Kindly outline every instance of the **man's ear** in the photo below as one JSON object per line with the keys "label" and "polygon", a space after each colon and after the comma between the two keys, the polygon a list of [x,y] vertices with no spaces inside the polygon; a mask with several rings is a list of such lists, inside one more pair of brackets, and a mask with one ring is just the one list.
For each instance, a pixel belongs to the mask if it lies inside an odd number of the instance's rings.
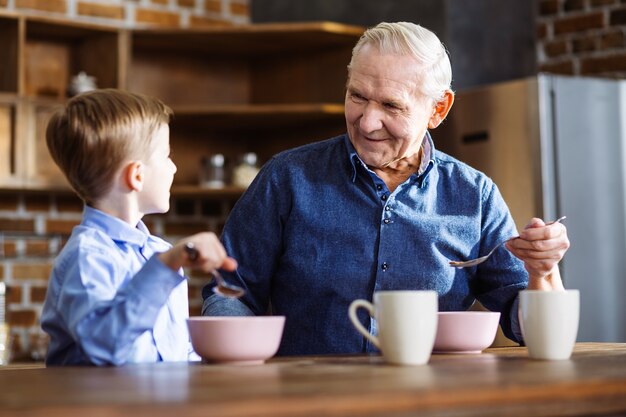
{"label": "man's ear", "polygon": [[123,172],[123,176],[126,184],[130,190],[135,191],[141,191],[143,187],[144,179],[144,167],[142,161],[135,161],[128,163]]}
{"label": "man's ear", "polygon": [[434,129],[440,125],[445,118],[449,112],[453,104],[454,100],[454,93],[450,90],[446,90],[442,99],[438,102],[436,104],[428,124],[428,129]]}

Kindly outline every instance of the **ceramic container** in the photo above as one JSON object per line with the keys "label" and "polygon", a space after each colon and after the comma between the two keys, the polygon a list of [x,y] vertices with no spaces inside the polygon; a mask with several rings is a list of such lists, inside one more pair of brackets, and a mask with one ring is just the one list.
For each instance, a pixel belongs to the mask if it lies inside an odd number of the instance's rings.
{"label": "ceramic container", "polygon": [[519,319],[524,340],[528,348],[529,356],[534,359],[551,360],[565,360],[570,358],[576,341],[579,323],[580,296],[578,290],[553,291],[523,290],[520,295]]}
{"label": "ceramic container", "polygon": [[285,320],[284,316],[217,317],[203,317],[190,317],[187,321],[193,347],[197,354],[202,357],[205,362],[216,363],[261,364],[266,360],[275,355],[279,347],[282,336]]}
{"label": "ceramic container", "polygon": [[495,338],[499,322],[500,316],[500,312],[474,311],[451,311],[451,312],[438,312],[438,326],[433,351],[439,353],[479,353],[492,344]]}
{"label": "ceramic container", "polygon": [[[429,361],[432,351],[437,325],[438,296],[435,291],[380,291],[374,293],[373,304],[366,300],[360,299],[353,301],[350,306],[348,315],[355,329],[380,349],[386,362],[398,365],[423,365]],[[357,311],[361,308],[366,309],[370,316],[376,320],[378,331],[377,335],[370,334],[357,317]]]}

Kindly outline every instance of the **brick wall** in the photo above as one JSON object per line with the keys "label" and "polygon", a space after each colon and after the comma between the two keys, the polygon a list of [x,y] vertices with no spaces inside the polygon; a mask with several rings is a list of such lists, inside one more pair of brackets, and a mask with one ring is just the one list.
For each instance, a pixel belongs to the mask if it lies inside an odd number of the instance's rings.
{"label": "brick wall", "polygon": [[[0,191],[0,280],[7,284],[7,317],[11,326],[13,360],[42,359],[48,341],[38,325],[45,295],[48,277],[54,257],[62,247],[73,226],[80,222],[82,205],[79,199],[68,193],[56,194],[45,194]],[[215,25],[249,23],[248,0],[0,0],[0,7],[27,15],[67,17],[80,21],[109,24],[122,27],[133,27],[153,26],[186,28]],[[170,241],[203,230],[210,230],[219,233],[228,212],[234,202],[229,200],[179,199],[174,198],[171,205],[172,209],[166,215],[149,216],[144,219],[152,231]],[[201,301],[201,288],[208,281],[206,276],[192,276],[190,280],[190,314],[200,315]]]}
{"label": "brick wall", "polygon": [[0,0],[0,7],[30,15],[40,15],[66,17],[82,21],[129,27],[155,26],[168,27],[180,27],[184,28],[209,26],[219,24],[237,24],[249,22],[249,0]]}
{"label": "brick wall", "polygon": [[574,75],[622,78],[626,75],[626,0],[539,0],[537,23],[537,52],[540,71]]}

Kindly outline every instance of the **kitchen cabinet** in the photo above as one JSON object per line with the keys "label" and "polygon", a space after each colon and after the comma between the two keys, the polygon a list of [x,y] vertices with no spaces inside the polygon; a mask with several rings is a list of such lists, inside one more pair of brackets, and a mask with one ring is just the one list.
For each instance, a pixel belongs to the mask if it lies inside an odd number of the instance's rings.
{"label": "kitchen cabinet", "polygon": [[0,56],[0,149],[0,184],[4,188],[27,189],[67,189],[67,184],[58,169],[49,156],[45,142],[45,127],[50,116],[65,100],[69,79],[80,71],[85,71],[96,76],[101,87],[120,87],[122,71],[120,47],[121,32],[113,28],[78,24],[68,21],[60,21],[39,17],[27,17],[3,12],[0,16]]}
{"label": "kitchen cabinet", "polygon": [[263,163],[277,152],[316,140],[324,139],[344,132],[343,99],[346,71],[352,48],[362,33],[363,28],[326,22],[265,24],[195,29],[125,29],[40,17],[24,16],[5,12],[0,15],[0,91],[0,188],[31,190],[67,190],[66,182],[48,155],[45,143],[45,128],[48,118],[67,98],[67,91],[71,78],[82,71],[96,78],[97,88],[119,88],[158,97],[175,111],[170,127],[173,158],[178,167],[173,192],[183,195],[236,196],[241,190],[231,187],[215,190],[198,186],[202,158],[220,152],[231,162],[243,153],[255,152]]}

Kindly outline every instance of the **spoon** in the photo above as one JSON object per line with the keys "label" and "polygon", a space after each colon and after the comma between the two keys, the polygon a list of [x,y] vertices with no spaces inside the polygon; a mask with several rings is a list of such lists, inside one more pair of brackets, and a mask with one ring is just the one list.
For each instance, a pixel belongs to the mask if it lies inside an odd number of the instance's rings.
{"label": "spoon", "polygon": [[[217,286],[213,286],[213,292],[221,296],[231,298],[238,298],[245,294],[245,290],[238,286],[231,284],[227,283],[218,271],[215,269],[210,271],[211,275],[214,277],[217,282]],[[197,260],[199,254],[198,251],[191,242],[187,242],[184,247],[186,253],[189,259],[193,262]]]}
{"label": "spoon", "polygon": [[[508,241],[513,240],[519,238],[519,236],[514,236],[503,241],[497,244],[490,252],[483,256],[478,258],[465,261],[449,261],[449,265],[453,267],[460,268],[470,267],[475,266],[485,261],[501,246]],[[563,216],[552,222],[546,223],[546,226],[549,225],[560,222],[566,218],[566,216]]]}

